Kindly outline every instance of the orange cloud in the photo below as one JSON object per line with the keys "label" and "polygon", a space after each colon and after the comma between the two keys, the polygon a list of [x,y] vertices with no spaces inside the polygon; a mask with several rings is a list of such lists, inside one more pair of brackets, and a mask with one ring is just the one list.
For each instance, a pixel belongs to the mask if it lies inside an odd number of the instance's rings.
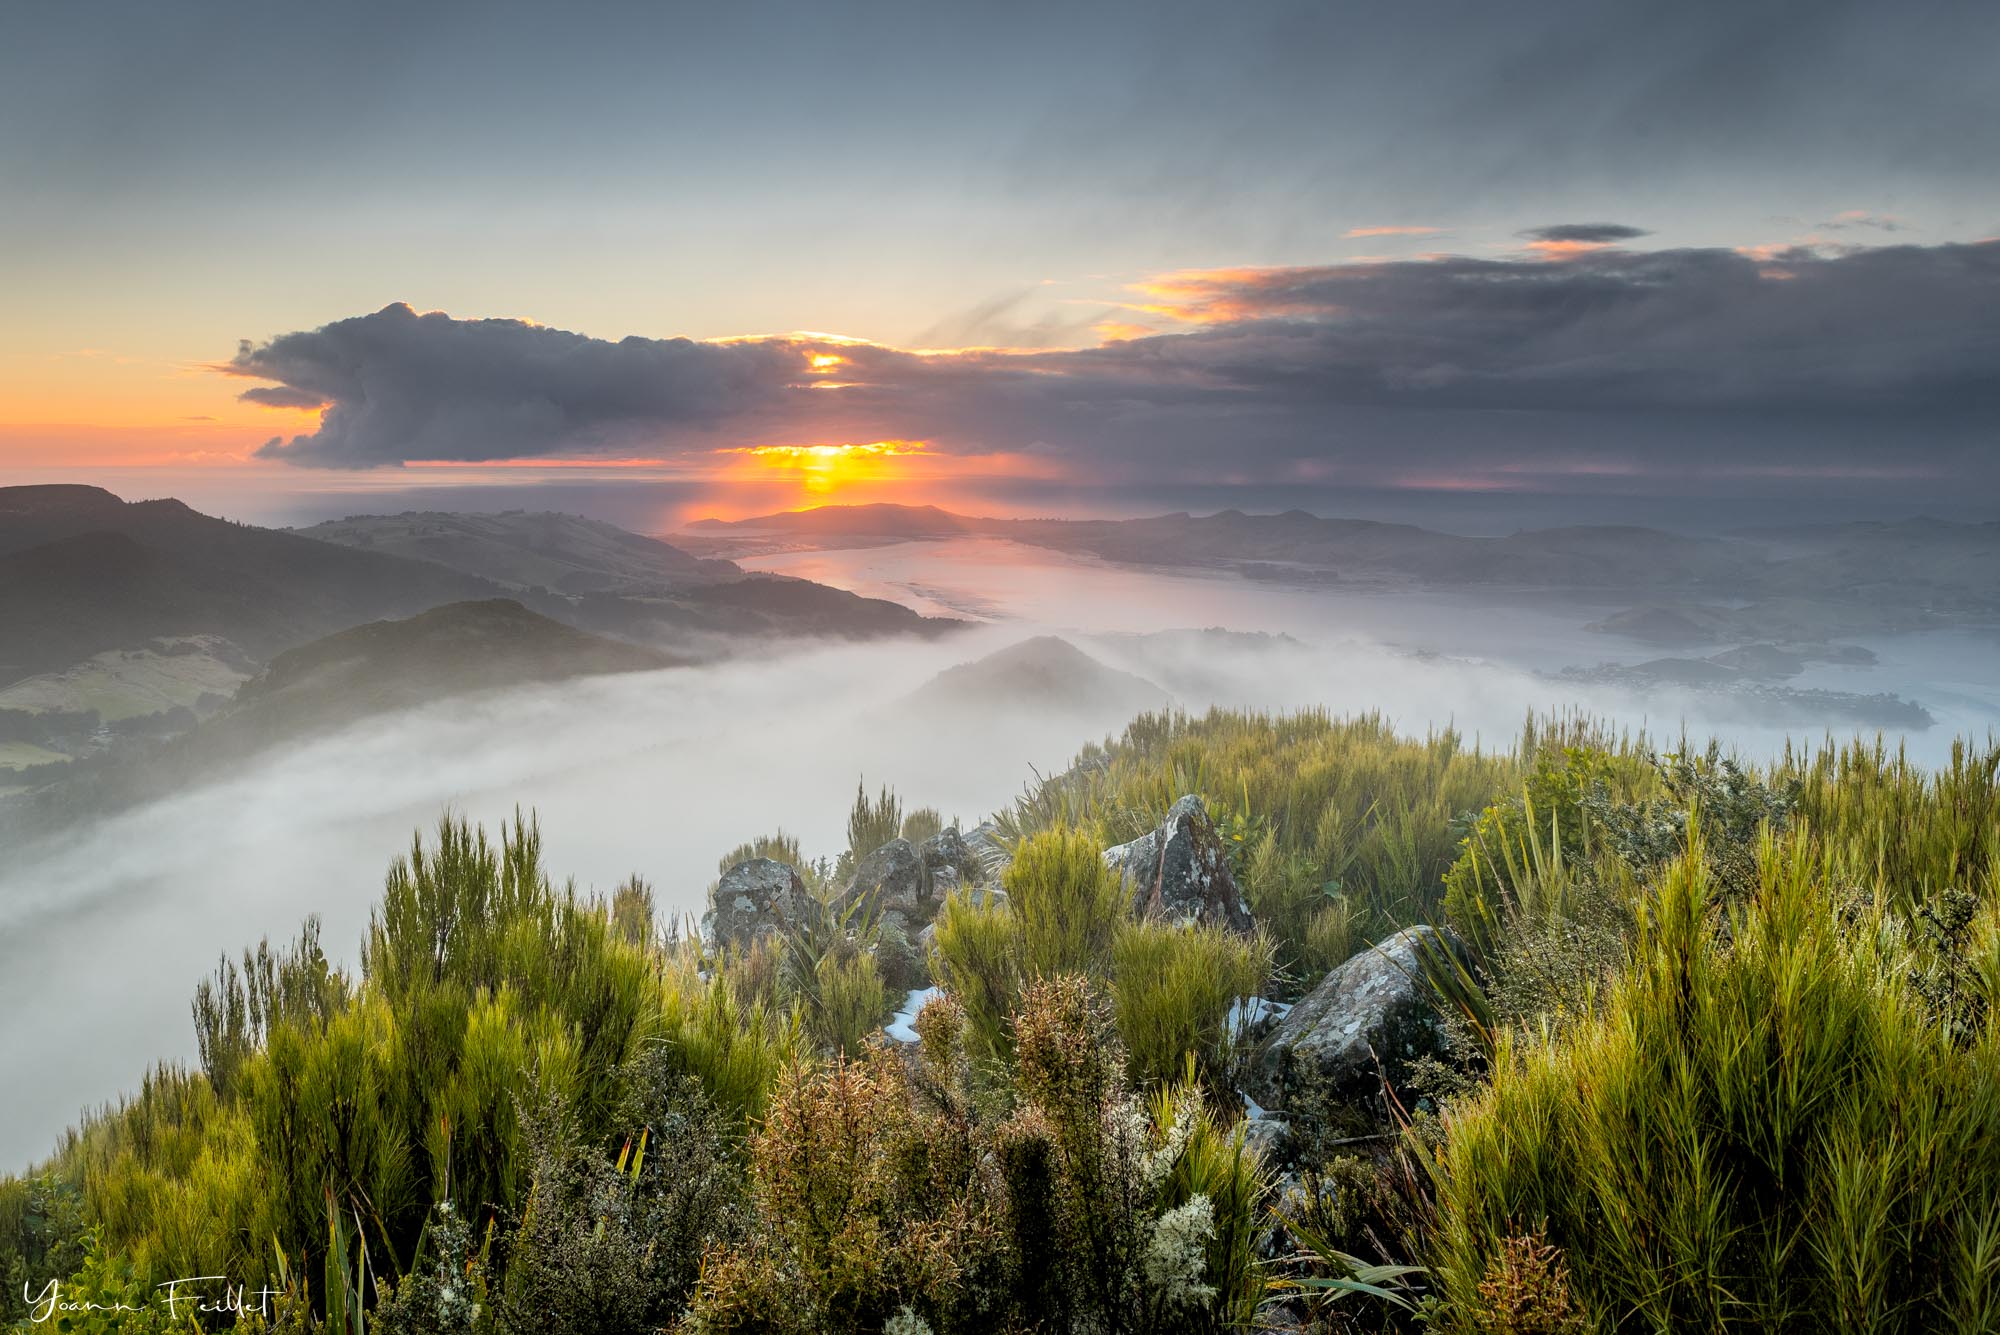
{"label": "orange cloud", "polygon": [[1529,242],[1526,248],[1546,259],[1561,260],[1611,249],[1613,243],[1600,241],[1562,240],[1541,239]]}
{"label": "orange cloud", "polygon": [[1439,235],[1443,229],[1432,226],[1378,225],[1351,228],[1342,235],[1347,239],[1405,236],[1412,237],[1425,237]]}
{"label": "orange cloud", "polygon": [[1235,295],[1247,289],[1256,289],[1283,279],[1292,270],[1270,267],[1234,267],[1213,269],[1173,271],[1134,285],[1132,289],[1154,300],[1150,303],[1134,305],[1134,309],[1182,322],[1205,324],[1238,320],[1252,313],[1250,305]]}
{"label": "orange cloud", "polygon": [[1153,336],[1156,331],[1146,326],[1114,320],[1105,320],[1091,326],[1102,342],[1124,341]]}

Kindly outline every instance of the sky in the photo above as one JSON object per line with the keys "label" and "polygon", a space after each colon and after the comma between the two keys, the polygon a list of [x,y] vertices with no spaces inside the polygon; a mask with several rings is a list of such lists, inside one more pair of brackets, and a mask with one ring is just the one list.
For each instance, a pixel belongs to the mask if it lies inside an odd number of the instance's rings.
{"label": "sky", "polygon": [[403,505],[420,492],[469,506],[574,501],[654,524],[846,499],[921,499],[994,514],[1307,506],[1334,513],[1389,496],[1593,501],[1603,510],[1667,495],[1695,509],[1807,497],[1844,512],[1977,514],[2000,484],[2000,79],[2000,7],[1984,4],[1703,3],[516,5],[16,4],[0,9],[0,482],[97,481],[129,495],[176,494],[258,520]]}

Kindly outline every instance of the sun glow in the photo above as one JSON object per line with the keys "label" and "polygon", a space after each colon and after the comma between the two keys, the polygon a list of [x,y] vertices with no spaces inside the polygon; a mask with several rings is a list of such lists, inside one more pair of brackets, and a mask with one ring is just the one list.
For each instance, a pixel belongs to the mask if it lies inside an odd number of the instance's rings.
{"label": "sun glow", "polygon": [[794,477],[808,492],[825,495],[856,483],[893,481],[905,476],[904,467],[896,461],[930,455],[925,442],[893,440],[863,443],[803,445],[771,445],[739,448],[729,452],[741,456],[752,471],[763,476]]}

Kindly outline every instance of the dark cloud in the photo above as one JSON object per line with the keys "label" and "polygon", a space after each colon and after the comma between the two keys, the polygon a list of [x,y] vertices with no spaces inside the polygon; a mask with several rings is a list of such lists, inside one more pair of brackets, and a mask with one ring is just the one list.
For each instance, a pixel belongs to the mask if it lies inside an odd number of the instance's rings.
{"label": "dark cloud", "polygon": [[[715,344],[633,338],[614,343],[510,321],[463,321],[396,308],[242,350],[230,369],[331,404],[319,430],[263,452],[301,464],[362,467],[408,460],[694,451],[751,443],[924,439],[949,452],[1033,451],[1065,459],[1080,477],[1229,475],[1270,480],[1326,469],[1369,478],[1418,469],[1526,467],[1635,474],[1692,466],[1924,474],[1955,460],[1991,473],[1990,433],[2000,418],[2000,243],[1754,254],[1722,249],[1592,250],[1563,261],[1469,258],[1179,274],[1152,285],[1151,299],[1186,322],[1185,331],[1066,352],[926,354],[797,339]],[[813,356],[841,358],[820,376],[832,384],[809,389]]]}
{"label": "dark cloud", "polygon": [[515,320],[461,320],[396,304],[375,313],[241,347],[226,369],[232,374],[278,382],[244,391],[247,400],[282,406],[328,406],[317,431],[263,447],[259,455],[322,467],[370,467],[412,460],[470,460],[618,450],[640,439],[671,441],[697,436],[721,422],[745,416],[781,398],[800,375],[801,355],[783,344],[629,338],[613,343]]}
{"label": "dark cloud", "polygon": [[1610,244],[1620,241],[1637,239],[1650,234],[1647,230],[1627,225],[1612,223],[1571,223],[1544,226],[1523,230],[1516,235],[1534,241],[1552,243]]}
{"label": "dark cloud", "polygon": [[256,387],[245,391],[239,396],[242,400],[270,407],[285,408],[316,409],[325,406],[328,401],[323,394],[282,384]]}
{"label": "dark cloud", "polygon": [[2000,379],[2000,243],[1868,249],[1832,257],[1800,249],[1762,257],[1721,249],[1587,253],[1559,263],[1463,258],[1254,271],[1183,280],[1169,295],[1209,327],[1192,334],[1076,356],[1083,362],[1119,360],[1184,379],[1197,368],[1207,383],[1304,395],[1326,402],[1490,408],[1641,410],[1695,406],[1833,413],[1857,407],[1988,411]]}

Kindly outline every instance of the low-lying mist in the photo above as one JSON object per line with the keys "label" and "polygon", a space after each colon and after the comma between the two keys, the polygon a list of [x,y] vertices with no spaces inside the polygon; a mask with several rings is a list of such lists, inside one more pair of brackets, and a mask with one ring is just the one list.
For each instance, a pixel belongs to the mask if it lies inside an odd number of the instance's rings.
{"label": "low-lying mist", "polygon": [[[801,838],[809,856],[838,853],[857,779],[894,785],[908,806],[929,805],[970,825],[1009,800],[1032,778],[1062,769],[1084,743],[1119,731],[1127,719],[1116,703],[1035,689],[937,699],[914,711],[903,701],[942,671],[1046,631],[1016,620],[940,640],[766,648],[718,665],[598,678],[449,702],[367,721],[250,764],[231,776],[14,852],[0,869],[0,1045],[15,1076],[0,1116],[0,1163],[13,1168],[43,1157],[83,1107],[115,1098],[159,1058],[194,1059],[188,998],[221,953],[295,934],[304,915],[320,914],[329,951],[350,967],[388,862],[448,807],[493,828],[519,807],[540,817],[550,865],[574,876],[581,892],[604,893],[634,871],[654,883],[663,914],[699,914],[719,857],[739,842],[781,826]],[[1699,704],[1553,682],[1515,667],[1418,654],[1324,627],[1293,640],[1218,635],[1104,636],[1060,632],[1105,665],[1149,678],[1182,706],[1324,707],[1336,713],[1380,709],[1408,732],[1449,725],[1489,746],[1509,747],[1530,710],[1575,706],[1669,738],[1717,730],[1750,758],[1768,757],[1783,741],[1779,730],[1699,715]]]}

